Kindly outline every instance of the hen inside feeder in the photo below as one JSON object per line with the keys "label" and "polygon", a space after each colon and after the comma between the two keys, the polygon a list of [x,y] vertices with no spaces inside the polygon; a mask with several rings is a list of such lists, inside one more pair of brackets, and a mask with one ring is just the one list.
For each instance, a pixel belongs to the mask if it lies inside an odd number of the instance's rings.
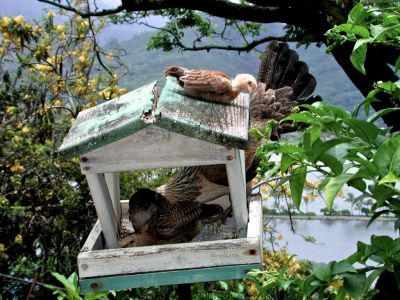
{"label": "hen inside feeder", "polygon": [[[249,114],[249,96],[241,94],[229,105],[198,100],[186,97],[174,78],[168,77],[166,85],[158,98],[155,81],[118,98],[81,112],[60,148],[61,153],[71,156],[80,156],[82,173],[86,176],[99,219],[78,256],[78,266],[82,290],[101,290],[204,281],[244,278],[249,270],[262,267],[262,233],[261,200],[257,198],[246,201],[246,193],[244,151],[247,147]],[[215,200],[226,208],[232,203],[234,227],[227,236],[218,235],[222,231],[203,231],[196,240],[188,243],[155,245],[139,247],[119,248],[126,236],[130,234],[131,224],[127,219],[128,201],[120,199],[118,172],[151,168],[199,166],[205,165],[225,165],[229,184],[229,198]]]}

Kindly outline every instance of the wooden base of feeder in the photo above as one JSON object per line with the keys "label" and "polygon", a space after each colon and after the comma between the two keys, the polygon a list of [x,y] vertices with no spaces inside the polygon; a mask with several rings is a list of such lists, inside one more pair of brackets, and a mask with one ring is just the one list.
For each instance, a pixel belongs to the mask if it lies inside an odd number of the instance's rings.
{"label": "wooden base of feeder", "polygon": [[[105,244],[100,223],[97,221],[77,258],[81,288],[82,292],[133,288],[210,281],[246,278],[249,270],[262,268],[262,219],[261,198],[257,196],[251,198],[249,205],[249,219],[246,238],[211,240],[177,244],[113,249],[104,249]],[[121,201],[122,213],[126,215],[127,207],[127,201]]]}

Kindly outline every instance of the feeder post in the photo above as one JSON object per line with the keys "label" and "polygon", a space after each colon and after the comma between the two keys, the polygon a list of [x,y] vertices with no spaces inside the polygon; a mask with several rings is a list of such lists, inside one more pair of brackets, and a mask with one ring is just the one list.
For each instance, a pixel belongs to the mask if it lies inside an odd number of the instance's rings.
{"label": "feeder post", "polygon": [[112,202],[114,210],[118,224],[118,228],[120,227],[122,215],[120,197],[120,188],[119,173],[117,172],[114,172],[110,173],[105,173],[105,178],[110,195]]}
{"label": "feeder post", "polygon": [[96,210],[108,248],[118,248],[118,233],[117,222],[112,203],[110,195],[105,178],[103,173],[92,173],[90,174],[86,174],[86,176],[90,191],[92,195]]}
{"label": "feeder post", "polygon": [[245,170],[244,155],[244,151],[236,148],[233,151],[232,159],[228,162],[226,164],[229,185],[230,195],[231,200],[238,233],[239,237],[242,237],[246,235],[246,231],[248,220],[248,213],[246,197],[246,189]]}

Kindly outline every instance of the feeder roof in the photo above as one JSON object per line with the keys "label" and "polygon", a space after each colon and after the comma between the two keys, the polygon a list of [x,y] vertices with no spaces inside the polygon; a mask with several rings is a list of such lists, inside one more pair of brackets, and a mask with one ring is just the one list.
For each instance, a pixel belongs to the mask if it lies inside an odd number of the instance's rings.
{"label": "feeder roof", "polygon": [[182,135],[192,137],[212,143],[234,147],[242,149],[246,148],[248,136],[249,108],[249,95],[241,94],[229,105],[195,99],[185,96],[183,88],[178,85],[176,79],[172,77],[167,77],[166,85],[163,89],[159,98],[157,99],[156,82],[152,82],[124,95],[91,108],[80,112],[75,122],[59,149],[60,153],[66,156],[78,156],[112,143],[126,137],[134,134],[151,125],[166,129]]}

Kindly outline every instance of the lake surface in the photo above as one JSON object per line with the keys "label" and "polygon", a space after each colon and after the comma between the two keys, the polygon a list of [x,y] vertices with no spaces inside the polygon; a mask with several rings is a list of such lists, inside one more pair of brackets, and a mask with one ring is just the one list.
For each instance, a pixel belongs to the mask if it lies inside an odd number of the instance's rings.
{"label": "lake surface", "polygon": [[[387,235],[395,238],[399,236],[393,230],[393,222],[389,222],[377,221],[366,229],[367,221],[333,220],[292,220],[296,233],[292,232],[289,219],[264,219],[264,224],[267,220],[270,226],[274,227],[277,233],[276,236],[281,234],[283,238],[279,242],[280,246],[286,246],[289,253],[296,254],[299,259],[306,259],[316,262],[328,262],[334,260],[342,260],[356,251],[356,244],[358,240],[366,243],[370,243],[370,238],[372,234],[379,235]],[[306,242],[303,236],[311,236],[315,238],[317,244]],[[267,240],[269,236],[264,236],[264,244],[267,248],[271,248]]]}

